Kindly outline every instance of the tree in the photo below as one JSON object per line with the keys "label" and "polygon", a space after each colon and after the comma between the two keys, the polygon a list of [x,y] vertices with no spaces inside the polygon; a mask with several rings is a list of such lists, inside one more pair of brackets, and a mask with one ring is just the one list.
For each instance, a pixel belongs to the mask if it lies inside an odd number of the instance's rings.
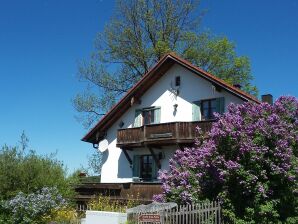
{"label": "tree", "polygon": [[27,149],[29,140],[25,133],[25,131],[23,131],[21,135],[19,143],[20,143],[22,151],[23,152]]}
{"label": "tree", "polygon": [[88,158],[88,169],[91,170],[91,174],[93,175],[97,175],[97,176],[101,174],[102,160],[102,153],[99,151],[97,150],[93,152]]}
{"label": "tree", "polygon": [[76,182],[75,178],[68,178],[67,176],[66,169],[61,162],[52,155],[45,156],[37,155],[35,151],[31,150],[26,150],[29,141],[23,131],[21,138],[21,148],[15,147],[3,146],[0,150],[0,200],[6,200],[16,195],[20,192],[27,194],[35,192],[45,187],[56,187],[63,196],[70,198],[74,193],[71,184]]}
{"label": "tree", "polygon": [[229,41],[226,37],[217,37],[207,32],[200,31],[200,23],[203,13],[199,11],[199,0],[118,0],[116,6],[115,14],[108,25],[107,24],[103,32],[98,35],[95,42],[95,48],[94,52],[91,56],[90,60],[82,62],[79,68],[79,76],[81,80],[88,83],[86,90],[75,97],[73,103],[77,111],[81,113],[80,119],[87,128],[103,114],[147,72],[164,54],[173,51],[202,68],[208,71],[232,84],[241,84],[244,90],[253,94],[257,94],[257,90],[255,86],[251,85],[252,76],[250,72],[250,64],[247,57],[237,56],[235,49],[235,45]]}
{"label": "tree", "polygon": [[194,148],[187,148],[183,150],[177,150],[174,156],[170,161],[170,169],[159,174],[162,182],[163,194],[155,196],[155,200],[175,201],[179,203],[186,203],[217,199],[222,201],[223,213],[227,223],[297,223],[298,217],[298,99],[293,97],[281,97],[272,105],[265,103],[260,104],[246,103],[242,105],[231,104],[224,115],[217,115],[218,121],[214,123],[207,139],[198,139]]}

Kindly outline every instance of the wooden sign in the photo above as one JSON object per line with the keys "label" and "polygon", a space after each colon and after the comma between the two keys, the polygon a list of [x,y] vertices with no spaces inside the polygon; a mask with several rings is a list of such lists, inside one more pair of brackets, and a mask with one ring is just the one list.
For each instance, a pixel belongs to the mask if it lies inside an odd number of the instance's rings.
{"label": "wooden sign", "polygon": [[144,215],[140,215],[139,218],[139,222],[150,222],[159,223],[161,222],[160,215],[158,214],[142,214]]}

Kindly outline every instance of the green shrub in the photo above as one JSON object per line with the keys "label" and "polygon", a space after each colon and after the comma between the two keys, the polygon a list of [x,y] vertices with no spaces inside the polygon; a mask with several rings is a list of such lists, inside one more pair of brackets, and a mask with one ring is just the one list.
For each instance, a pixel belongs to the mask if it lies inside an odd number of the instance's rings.
{"label": "green shrub", "polygon": [[121,201],[110,198],[112,197],[100,195],[95,198],[89,202],[88,207],[93,210],[102,211],[121,212],[126,212],[126,209],[134,207],[138,205],[139,205],[139,197],[138,193],[136,197],[133,197],[133,195],[128,195],[128,199],[125,201]]}
{"label": "green shrub", "polygon": [[0,199],[4,200],[9,199],[15,196],[20,192],[26,193],[31,193],[41,189],[44,187],[57,187],[64,197],[71,197],[74,193],[74,192],[66,175],[66,170],[61,162],[55,159],[53,155],[47,156],[43,156],[37,155],[33,150],[26,153],[16,147],[3,146],[0,150]]}

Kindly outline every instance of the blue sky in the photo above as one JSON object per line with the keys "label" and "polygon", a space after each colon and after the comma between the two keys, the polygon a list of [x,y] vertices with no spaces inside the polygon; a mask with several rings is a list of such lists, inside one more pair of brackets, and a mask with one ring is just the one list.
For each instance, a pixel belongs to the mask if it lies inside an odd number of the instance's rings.
{"label": "blue sky", "polygon": [[[87,58],[92,50],[96,33],[102,31],[104,24],[108,22],[114,8],[114,1],[102,0],[25,0],[0,0],[0,116],[0,144],[14,145],[18,142],[20,134],[25,131],[30,140],[30,146],[42,155],[57,151],[57,158],[63,161],[68,168],[70,172],[82,165],[87,166],[87,155],[92,153],[92,145],[79,141],[86,131],[74,118],[76,114],[72,106],[71,100],[75,94],[83,89],[84,83],[80,83],[77,78],[77,66],[79,60]],[[252,71],[255,78],[254,82],[260,90],[260,94],[271,93],[276,98],[282,95],[291,95],[298,96],[298,2],[294,0],[227,0],[223,1],[209,0],[203,0],[202,7],[208,11],[202,22],[203,28],[208,28],[217,35],[225,35],[236,44],[238,54],[247,56],[251,59]]]}

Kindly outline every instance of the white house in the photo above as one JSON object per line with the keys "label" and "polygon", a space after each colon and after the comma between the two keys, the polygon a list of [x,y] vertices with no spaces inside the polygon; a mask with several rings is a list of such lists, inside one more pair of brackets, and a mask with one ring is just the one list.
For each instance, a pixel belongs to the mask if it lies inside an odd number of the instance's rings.
{"label": "white house", "polygon": [[176,149],[193,143],[196,134],[195,127],[199,126],[204,130],[210,129],[213,117],[213,112],[223,113],[231,102],[239,104],[248,101],[259,102],[256,98],[193,65],[187,61],[172,53],[166,55],[115,105],[82,140],[92,143],[94,147],[105,145],[99,142],[108,142],[107,147],[101,148],[104,159],[101,174],[101,183],[156,182],[158,169],[167,169],[169,159]]}

